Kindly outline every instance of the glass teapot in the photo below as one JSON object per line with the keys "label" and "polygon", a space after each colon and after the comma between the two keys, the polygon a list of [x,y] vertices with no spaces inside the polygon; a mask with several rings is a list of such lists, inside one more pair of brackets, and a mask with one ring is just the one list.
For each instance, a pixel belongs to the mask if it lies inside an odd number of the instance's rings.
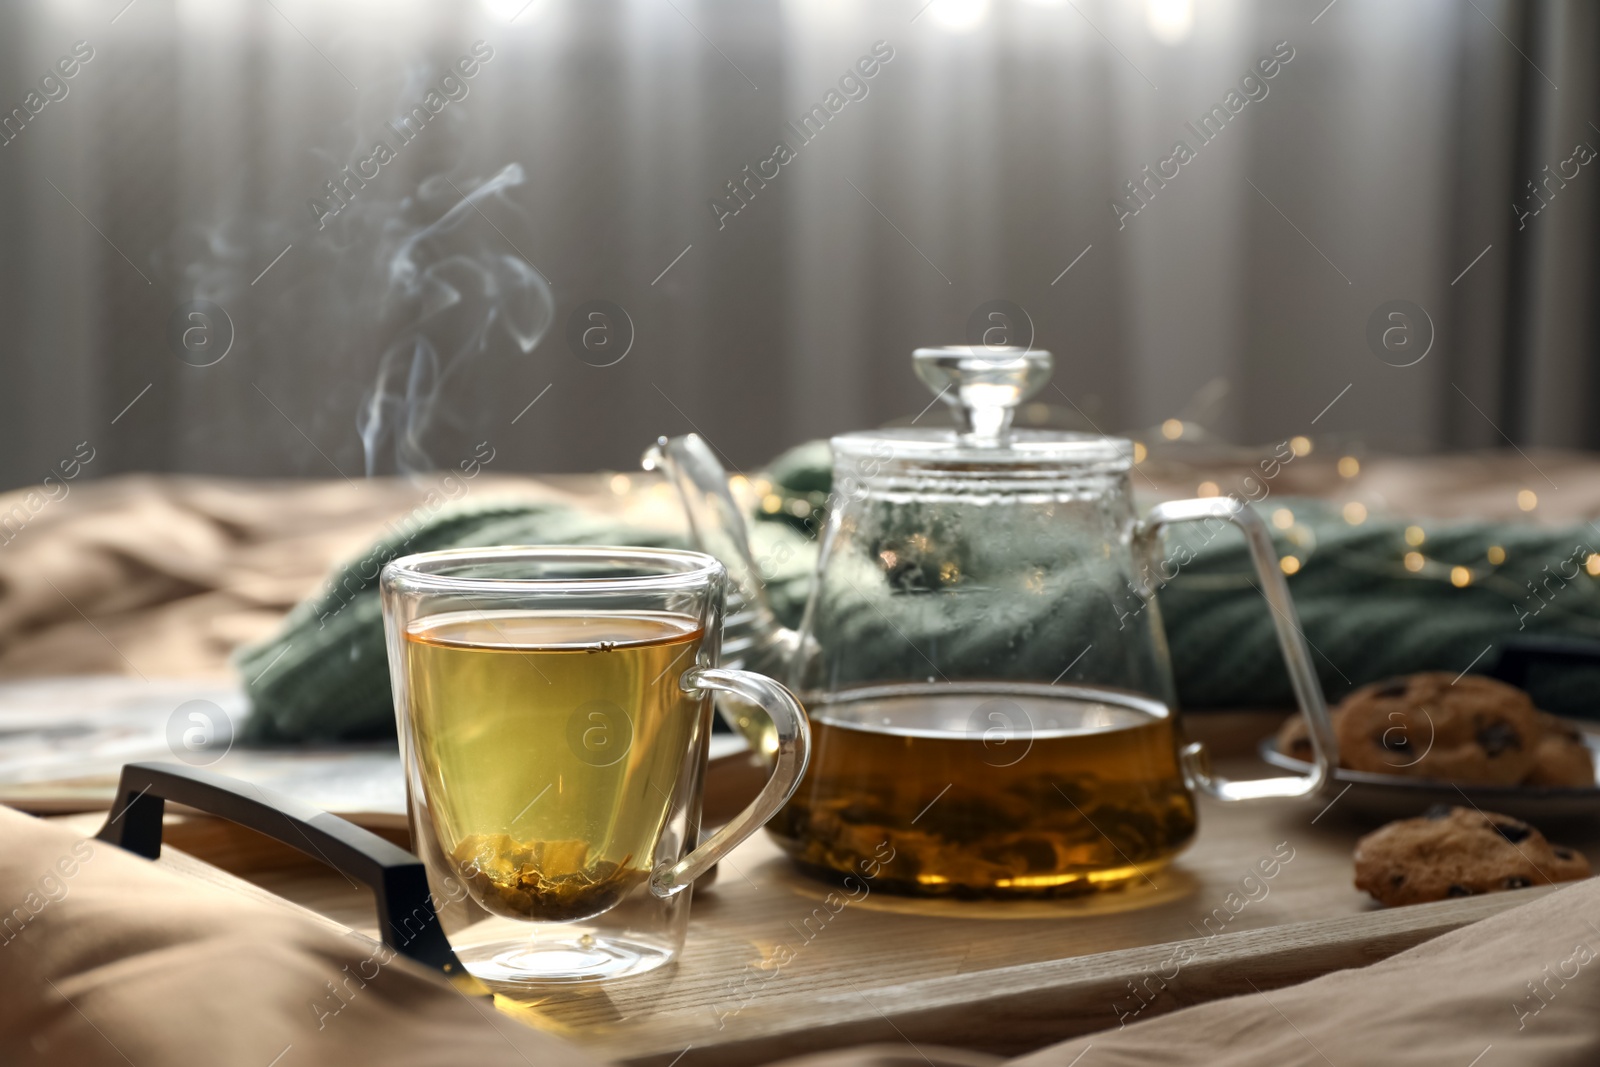
{"label": "glass teapot", "polygon": [[[1043,350],[965,346],[916,350],[916,374],[954,410],[956,430],[902,426],[833,437],[833,489],[808,602],[798,632],[781,627],[763,591],[763,574],[721,465],[698,435],[662,440],[644,456],[645,469],[662,469],[680,490],[695,538],[725,565],[739,593],[725,632],[724,657],[788,682],[812,718],[813,756],[803,783],[768,829],[799,864],[823,874],[872,873],[875,888],[917,895],[984,897],[1071,895],[1139,880],[1177,854],[1196,832],[1195,789],[1226,801],[1311,795],[1326,788],[1337,749],[1322,692],[1265,524],[1253,510],[1228,497],[1166,502],[1139,519],[1131,495],[1132,442],[1117,437],[1012,428],[1013,411],[1048,379],[1053,361]],[[1165,552],[1163,530],[1178,523],[1205,523],[1208,536],[1230,523],[1243,531],[1317,757],[1309,775],[1239,781],[1212,773],[1203,745],[1186,742],[1176,717],[1175,685],[1154,592],[1193,557],[1188,546]],[[748,726],[751,709],[724,707],[726,716]]]}

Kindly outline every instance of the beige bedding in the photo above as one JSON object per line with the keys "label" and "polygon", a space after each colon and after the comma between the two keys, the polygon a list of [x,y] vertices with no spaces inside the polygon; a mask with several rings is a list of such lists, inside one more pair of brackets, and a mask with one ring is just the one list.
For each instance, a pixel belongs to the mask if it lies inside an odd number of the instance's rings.
{"label": "beige bedding", "polygon": [[[68,496],[45,505],[23,525],[3,525],[3,518],[25,500],[25,490],[0,496],[0,676],[106,673],[158,676],[228,675],[227,657],[236,646],[268,636],[289,608],[314,590],[333,564],[362,550],[390,523],[423,506],[432,487],[393,480],[265,482],[178,476],[124,476],[75,485]],[[573,492],[551,483],[483,474],[469,487],[473,499],[552,500],[615,508],[621,501],[608,491]],[[583,477],[586,489],[604,481]]]}

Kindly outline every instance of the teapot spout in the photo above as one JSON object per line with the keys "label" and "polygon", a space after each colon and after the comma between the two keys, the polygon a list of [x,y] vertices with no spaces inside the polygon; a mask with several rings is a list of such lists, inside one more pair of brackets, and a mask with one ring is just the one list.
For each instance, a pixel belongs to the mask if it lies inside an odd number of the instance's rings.
{"label": "teapot spout", "polygon": [[752,551],[745,520],[730,490],[726,473],[706,442],[696,433],[673,438],[662,437],[642,456],[643,470],[664,472],[678,490],[697,546],[724,564],[731,583],[728,614],[725,620],[722,651],[724,663],[786,679],[799,643],[797,633],[783,626],[773,610],[765,588],[765,576]]}

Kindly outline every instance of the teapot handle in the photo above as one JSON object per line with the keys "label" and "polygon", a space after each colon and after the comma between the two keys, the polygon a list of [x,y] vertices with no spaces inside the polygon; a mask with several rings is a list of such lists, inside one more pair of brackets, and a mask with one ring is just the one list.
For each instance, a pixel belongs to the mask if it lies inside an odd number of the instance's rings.
{"label": "teapot handle", "polygon": [[1189,743],[1181,753],[1184,774],[1191,787],[1224,801],[1316,795],[1330,785],[1338,759],[1337,741],[1317,674],[1266,524],[1251,507],[1227,496],[1166,502],[1154,506],[1136,531],[1139,539],[1154,540],[1165,527],[1178,523],[1217,520],[1231,522],[1243,532],[1260,581],[1259,590],[1271,611],[1278,639],[1300,710],[1306,719],[1314,753],[1314,764],[1310,774],[1247,780],[1231,780],[1212,773],[1203,743]]}

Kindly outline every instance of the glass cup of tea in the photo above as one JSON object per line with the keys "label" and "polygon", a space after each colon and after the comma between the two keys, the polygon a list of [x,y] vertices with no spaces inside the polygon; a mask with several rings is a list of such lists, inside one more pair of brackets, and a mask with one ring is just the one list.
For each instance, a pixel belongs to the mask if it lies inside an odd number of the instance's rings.
{"label": "glass cup of tea", "polygon": [[[380,579],[392,683],[406,780],[413,850],[424,860],[436,909],[465,968],[492,988],[506,989],[637,975],[674,960],[684,943],[692,883],[768,820],[789,800],[808,762],[809,735],[805,711],[785,688],[760,674],[717,668],[725,600],[725,570],[713,557],[695,552],[645,548],[553,546],[460,549],[411,555],[387,564]],[[700,820],[714,692],[760,705],[775,723],[776,749],[770,781],[745,810],[702,842]]]}

